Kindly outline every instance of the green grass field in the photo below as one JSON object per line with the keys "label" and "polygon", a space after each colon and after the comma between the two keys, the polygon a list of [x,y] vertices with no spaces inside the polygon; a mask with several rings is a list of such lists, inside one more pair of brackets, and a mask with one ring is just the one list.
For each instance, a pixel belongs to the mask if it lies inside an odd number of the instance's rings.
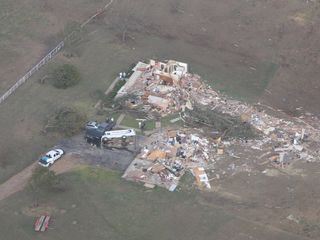
{"label": "green grass field", "polygon": [[[139,121],[135,120],[140,118],[137,117],[137,116],[129,114],[126,114],[126,115],[122,122],[121,123],[122,126],[125,126],[138,129],[139,127]],[[146,120],[146,124],[144,130],[148,131],[156,129],[155,128],[155,121],[153,120]]]}
{"label": "green grass field", "polygon": [[[41,192],[38,196],[39,208],[33,208],[34,200],[33,196],[26,190],[18,193],[5,200],[0,202],[0,215],[1,235],[2,239],[23,239],[27,240],[40,239],[52,240],[61,239],[97,240],[104,239],[135,240],[164,239],[190,240],[199,239],[256,239],[267,240],[271,239],[292,240],[297,240],[298,238],[284,232],[273,229],[238,216],[237,211],[229,212],[224,209],[224,202],[227,206],[229,202],[222,199],[216,198],[214,194],[202,193],[195,190],[187,190],[183,188],[173,193],[161,188],[148,189],[137,183],[128,182],[121,178],[120,173],[107,170],[88,167],[84,167],[70,173],[60,176],[64,191],[52,192]],[[35,218],[42,214],[49,214],[53,217],[48,231],[44,233],[36,233],[33,229]],[[194,181],[192,176],[188,176],[192,178],[183,180],[183,185]]]}
{"label": "green grass field", "polygon": [[220,210],[199,204],[196,192],[182,192],[171,193],[163,189],[157,188],[153,190],[148,190],[138,184],[127,182],[121,179],[120,173],[91,168],[85,168],[61,177],[66,189],[64,192],[52,193],[42,193],[40,198],[40,207],[49,206],[53,220],[49,230],[43,234],[38,234],[33,231],[34,216],[29,216],[25,209],[33,205],[32,198],[28,192],[22,192],[5,201],[0,203],[1,215],[0,221],[1,227],[1,235],[7,239],[34,239],[38,236],[42,239],[98,239],[199,239],[203,239],[215,235],[220,227],[229,222],[232,218]]}
{"label": "green grass field", "polygon": [[169,127],[167,126],[175,127],[179,127],[183,126],[183,122],[184,121],[180,120],[174,123],[173,123],[170,121],[177,118],[181,115],[177,114],[173,114],[169,115],[165,117],[161,118],[161,123],[162,127]]}
{"label": "green grass field", "polygon": [[62,39],[64,28],[71,22],[82,22],[95,12],[97,8],[102,6],[103,2],[99,0],[94,1],[86,0],[77,0],[65,1],[61,0],[53,1],[23,0],[0,0],[0,72],[1,76],[0,85],[0,94],[2,94],[21,77],[48,52]]}

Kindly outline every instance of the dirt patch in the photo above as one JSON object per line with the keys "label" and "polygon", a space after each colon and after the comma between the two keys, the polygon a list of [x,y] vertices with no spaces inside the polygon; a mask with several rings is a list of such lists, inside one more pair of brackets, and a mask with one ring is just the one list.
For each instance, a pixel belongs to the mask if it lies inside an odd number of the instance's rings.
{"label": "dirt patch", "polygon": [[274,177],[279,176],[281,173],[279,170],[275,169],[267,169],[262,172],[267,176],[272,177]]}
{"label": "dirt patch", "polygon": [[219,188],[215,190],[215,193],[219,196],[225,199],[239,203],[240,203],[244,200],[243,199],[241,196],[234,194],[230,192],[228,192],[219,187]]}
{"label": "dirt patch", "polygon": [[8,61],[6,62],[0,61],[0,73],[2,77],[0,84],[0,94],[2,94],[13,84],[21,77],[25,74],[25,72],[31,68],[44,54],[46,50],[46,46],[41,43],[32,41],[31,39],[23,39],[23,46],[16,45],[9,48],[11,52],[7,54],[3,53],[1,49],[0,50],[1,55],[8,56]]}
{"label": "dirt patch", "polygon": [[64,156],[56,162],[55,163],[51,168],[51,170],[52,170],[58,174],[60,174],[74,170],[76,168],[81,166],[82,159],[81,156],[80,156],[76,154],[68,154]]}
{"label": "dirt patch", "polygon": [[19,139],[25,141],[32,139],[34,133],[34,129],[33,122],[26,118],[23,118],[25,119],[21,119],[15,126],[14,124],[13,134],[14,138]]}
{"label": "dirt patch", "polygon": [[32,174],[33,171],[37,165],[37,163],[33,163],[33,164],[26,168],[24,170],[17,174],[13,176],[8,180],[4,183],[0,185],[0,201],[19,191],[21,191],[26,185],[28,181],[28,180]]}
{"label": "dirt patch", "polygon": [[58,209],[52,206],[39,206],[37,207],[26,207],[21,210],[22,213],[27,216],[33,217],[37,217],[44,214],[51,215],[59,211],[58,210]]}

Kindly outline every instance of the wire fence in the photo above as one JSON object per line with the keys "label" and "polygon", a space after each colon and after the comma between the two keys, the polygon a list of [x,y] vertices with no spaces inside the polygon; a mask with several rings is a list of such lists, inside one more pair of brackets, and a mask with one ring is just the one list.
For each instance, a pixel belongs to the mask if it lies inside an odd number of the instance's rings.
{"label": "wire fence", "polygon": [[[77,34],[77,30],[72,32],[52,50],[34,66],[8,90],[0,97],[0,104],[2,103],[11,95],[23,84],[36,72],[43,66],[48,62],[65,46],[65,42],[71,38],[76,34]],[[81,29],[95,18],[104,12],[112,4],[114,0],[110,0],[110,2],[103,7],[105,8],[103,8],[98,11],[83,23],[82,23],[80,27]]]}

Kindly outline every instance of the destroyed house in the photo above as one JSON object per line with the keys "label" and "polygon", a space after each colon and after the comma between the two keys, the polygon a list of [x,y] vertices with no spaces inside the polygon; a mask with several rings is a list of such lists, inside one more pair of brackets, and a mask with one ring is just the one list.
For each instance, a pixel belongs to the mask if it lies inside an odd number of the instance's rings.
{"label": "destroyed house", "polygon": [[178,83],[185,73],[186,74],[188,71],[188,65],[185,63],[180,62],[172,60],[170,60],[167,62],[157,62],[153,60],[150,60],[150,67],[155,69],[154,70],[154,74],[159,76],[159,78],[163,81],[164,85],[169,85],[178,84]]}
{"label": "destroyed house", "polygon": [[181,79],[188,71],[188,64],[172,60],[165,62],[161,62],[153,60],[150,60],[149,64],[141,62],[138,62],[136,66],[132,69],[132,73],[126,83],[118,92],[116,98],[124,96],[130,93],[136,92],[141,90],[145,85],[148,85],[148,81],[161,80],[163,85],[171,85],[178,84]]}

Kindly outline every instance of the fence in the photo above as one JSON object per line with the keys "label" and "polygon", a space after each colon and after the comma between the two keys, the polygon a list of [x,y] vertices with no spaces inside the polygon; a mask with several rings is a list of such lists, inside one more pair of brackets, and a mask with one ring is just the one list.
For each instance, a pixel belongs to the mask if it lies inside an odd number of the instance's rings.
{"label": "fence", "polygon": [[54,57],[64,46],[64,41],[62,41],[52,50],[43,58],[33,67],[21,78],[6,92],[0,97],[0,104],[6,100],[11,94],[15,92],[15,90],[23,84],[36,72],[44,65]]}
{"label": "fence", "polygon": [[[6,100],[9,96],[13,94],[16,90],[18,88],[23,84],[36,72],[44,65],[48,62],[64,47],[66,41],[62,41],[52,50],[33,67],[21,78],[7,91],[0,97],[0,104]],[[112,4],[114,0],[110,0],[110,2],[104,6],[105,7],[101,9],[93,15],[81,25],[81,29],[82,28],[90,22],[96,17],[104,12]],[[73,36],[75,34],[75,30],[68,35],[65,39],[66,40]]]}

